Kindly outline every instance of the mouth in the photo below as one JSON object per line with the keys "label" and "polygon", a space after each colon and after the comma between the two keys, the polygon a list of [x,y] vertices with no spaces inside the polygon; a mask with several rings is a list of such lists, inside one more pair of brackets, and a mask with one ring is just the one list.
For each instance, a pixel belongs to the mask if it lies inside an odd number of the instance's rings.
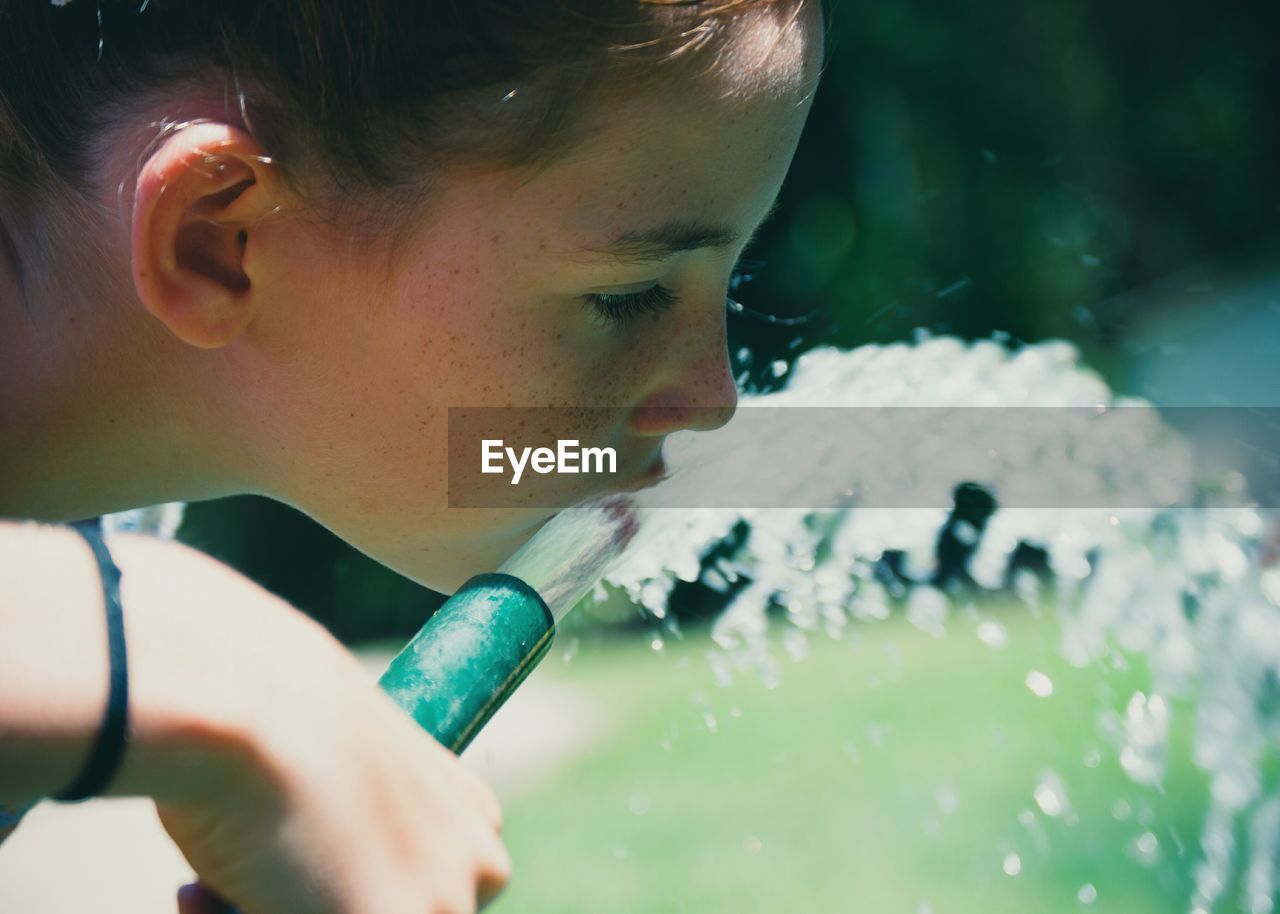
{"label": "mouth", "polygon": [[633,492],[652,487],[665,479],[669,475],[667,466],[659,449],[649,465],[628,483],[624,483],[620,490]]}
{"label": "mouth", "polygon": [[555,506],[548,506],[545,514],[529,522],[525,532],[535,533],[567,507],[594,499],[644,490],[657,485],[669,477],[670,471],[659,446],[653,451],[648,463],[640,465],[640,469],[630,472],[624,471],[610,477],[603,477],[595,485],[585,488],[576,488],[570,492],[562,493]]}

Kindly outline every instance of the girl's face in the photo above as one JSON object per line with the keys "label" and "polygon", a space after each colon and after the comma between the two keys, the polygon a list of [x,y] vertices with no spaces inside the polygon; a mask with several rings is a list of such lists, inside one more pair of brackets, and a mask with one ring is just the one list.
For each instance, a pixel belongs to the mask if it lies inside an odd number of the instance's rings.
{"label": "girl's face", "polygon": [[[728,71],[677,91],[649,91],[593,118],[583,144],[531,178],[511,171],[448,176],[425,221],[399,243],[395,257],[374,269],[324,239],[297,245],[291,263],[274,277],[281,305],[256,321],[257,351],[272,354],[251,366],[270,397],[253,404],[273,451],[264,458],[265,491],[302,508],[359,549],[428,586],[449,591],[473,573],[493,569],[553,513],[554,509],[449,507],[466,498],[458,466],[450,493],[449,407],[589,407],[592,443],[617,450],[618,475],[564,477],[557,492],[566,502],[643,483],[655,466],[665,436],[680,429],[718,427],[732,414],[736,397],[726,347],[726,291],[734,265],[775,200],[796,147],[816,77],[821,25],[811,22],[788,33],[768,57],[773,73]],[[736,67],[755,67],[749,46]],[[551,443],[534,436],[520,446]]]}

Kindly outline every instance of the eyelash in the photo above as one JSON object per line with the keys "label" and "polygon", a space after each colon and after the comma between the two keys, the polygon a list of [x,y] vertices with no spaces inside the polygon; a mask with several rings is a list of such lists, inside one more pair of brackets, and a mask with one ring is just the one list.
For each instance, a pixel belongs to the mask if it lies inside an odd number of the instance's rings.
{"label": "eyelash", "polygon": [[586,296],[587,303],[601,319],[613,328],[622,328],[644,314],[656,314],[665,311],[678,302],[678,294],[660,284],[638,292],[625,294],[591,294]]}
{"label": "eyelash", "polygon": [[[613,328],[623,328],[642,315],[662,313],[678,303],[679,297],[676,292],[658,284],[636,293],[620,294],[609,294],[595,293],[585,296],[586,302],[601,319]],[[743,263],[733,270],[728,290],[736,290],[742,283],[749,282],[758,270],[759,263]]]}

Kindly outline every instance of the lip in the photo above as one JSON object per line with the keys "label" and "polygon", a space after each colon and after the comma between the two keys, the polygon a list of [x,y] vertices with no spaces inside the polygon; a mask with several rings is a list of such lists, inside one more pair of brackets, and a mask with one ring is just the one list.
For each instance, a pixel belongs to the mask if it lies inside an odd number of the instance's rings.
{"label": "lip", "polygon": [[668,470],[660,451],[650,465],[629,484],[624,487],[623,491],[636,491],[654,486],[668,476]]}

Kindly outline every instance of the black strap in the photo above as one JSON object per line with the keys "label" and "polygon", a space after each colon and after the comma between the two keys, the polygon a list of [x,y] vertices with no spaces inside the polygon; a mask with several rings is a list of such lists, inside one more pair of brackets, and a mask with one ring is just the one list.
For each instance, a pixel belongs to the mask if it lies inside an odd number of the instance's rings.
{"label": "black strap", "polygon": [[77,802],[98,795],[109,785],[119,765],[124,749],[127,735],[128,699],[127,659],[123,615],[119,592],[120,571],[113,561],[102,537],[100,519],[72,523],[90,546],[98,563],[104,591],[109,655],[109,692],[103,720],[91,752],[83,768],[71,784],[53,799],[62,802]]}

